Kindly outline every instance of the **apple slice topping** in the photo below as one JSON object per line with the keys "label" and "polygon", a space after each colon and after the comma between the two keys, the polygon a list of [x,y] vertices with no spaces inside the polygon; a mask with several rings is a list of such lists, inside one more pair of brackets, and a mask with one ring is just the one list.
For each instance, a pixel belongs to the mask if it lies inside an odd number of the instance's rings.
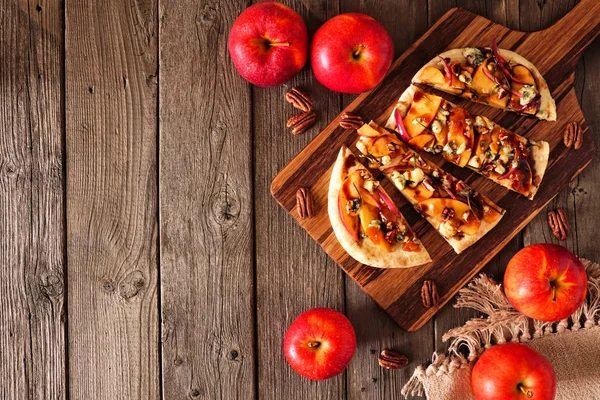
{"label": "apple slice topping", "polygon": [[418,90],[414,95],[411,106],[403,120],[404,127],[405,127],[409,136],[413,138],[423,133],[428,128],[435,118],[442,103],[443,99],[440,96],[428,95]]}
{"label": "apple slice topping", "polygon": [[[348,160],[346,164],[354,163],[346,169],[348,174],[345,178],[338,195],[338,210],[343,224],[350,236],[357,242],[366,237],[384,251],[392,251],[396,243],[405,243],[413,239],[414,235],[405,225],[398,209],[379,184],[365,168],[353,158]],[[421,251],[420,245],[407,246],[408,251]]]}
{"label": "apple slice topping", "polygon": [[448,126],[448,140],[443,149],[444,158],[453,163],[462,167],[466,165],[471,156],[474,140],[474,132],[471,117],[464,108],[456,107],[450,110]]}

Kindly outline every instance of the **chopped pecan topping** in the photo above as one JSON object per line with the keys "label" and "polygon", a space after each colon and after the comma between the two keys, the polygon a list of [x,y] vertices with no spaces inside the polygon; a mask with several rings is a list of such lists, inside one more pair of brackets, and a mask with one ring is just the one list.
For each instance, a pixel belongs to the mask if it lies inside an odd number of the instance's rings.
{"label": "chopped pecan topping", "polygon": [[345,129],[352,129],[356,130],[360,128],[364,123],[362,117],[353,113],[349,112],[344,112],[341,117],[339,124],[339,126]]}
{"label": "chopped pecan topping", "polygon": [[392,229],[392,230],[386,233],[385,235],[385,239],[388,243],[393,244],[397,242],[397,238],[400,231],[399,229]]}
{"label": "chopped pecan topping", "polygon": [[298,214],[302,220],[304,219],[313,217],[313,204],[312,195],[309,189],[305,188],[299,188],[296,193],[296,205]]}
{"label": "chopped pecan topping", "polygon": [[388,143],[387,147],[390,152],[392,152],[396,151],[399,147],[398,143],[394,142],[389,142],[391,143]]}
{"label": "chopped pecan topping", "polygon": [[447,220],[453,218],[455,214],[455,213],[454,209],[447,207],[445,207],[442,212],[442,218],[443,220]]}
{"label": "chopped pecan topping", "polygon": [[285,97],[286,101],[291,104],[295,107],[305,112],[311,111],[313,108],[313,104],[311,99],[302,91],[297,87],[293,87],[290,91],[286,92]]}
{"label": "chopped pecan topping", "polygon": [[566,240],[570,232],[570,228],[565,210],[562,208],[557,208],[559,209],[549,211],[547,217],[549,226],[551,230],[553,235],[559,240]]}
{"label": "chopped pecan topping", "polygon": [[439,296],[435,282],[431,280],[425,280],[421,289],[421,295],[422,303],[424,307],[429,308],[435,306],[439,303]]}
{"label": "chopped pecan topping", "polygon": [[365,168],[361,168],[357,170],[359,171],[359,173],[362,178],[366,180],[367,179],[371,178],[371,173]]}
{"label": "chopped pecan topping", "polygon": [[380,354],[378,360],[379,364],[382,368],[391,369],[400,369],[405,367],[408,365],[408,361],[407,357],[400,353],[389,349],[384,349]]}
{"label": "chopped pecan topping", "polygon": [[291,129],[292,134],[297,135],[302,133],[309,129],[315,123],[316,119],[316,113],[313,111],[309,111],[296,114],[290,117],[287,122],[286,126]]}

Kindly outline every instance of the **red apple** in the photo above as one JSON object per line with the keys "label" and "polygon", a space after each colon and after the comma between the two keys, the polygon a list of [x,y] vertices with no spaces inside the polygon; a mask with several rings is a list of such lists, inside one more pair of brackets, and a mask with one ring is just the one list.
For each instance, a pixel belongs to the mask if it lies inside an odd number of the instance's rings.
{"label": "red apple", "polygon": [[550,244],[536,244],[524,248],[514,255],[507,267],[504,278],[504,291],[511,304],[520,312],[531,318],[543,321],[555,321],[564,319],[568,317],[579,308],[585,299],[587,287],[587,276],[584,268],[580,261],[568,250],[562,246]]}
{"label": "red apple", "polygon": [[529,399],[542,400],[553,400],[555,395],[556,387],[555,373],[549,361],[536,351],[525,345],[517,343],[508,343],[494,346],[484,352],[474,366],[471,375],[471,386],[477,400],[525,400]]}
{"label": "red apple", "polygon": [[326,87],[337,92],[352,93],[361,93],[372,89],[383,79],[392,62],[394,51],[392,39],[384,27],[371,17],[361,13],[349,13],[337,16],[331,19],[318,29],[313,38],[311,50],[311,63],[316,78]]}
{"label": "red apple", "polygon": [[303,313],[295,319],[286,332],[284,340],[284,353],[291,367],[302,376],[314,380],[321,380],[330,378],[339,374],[345,369],[354,354],[356,347],[356,339],[354,330],[349,320],[340,312],[326,308],[314,308]]}
{"label": "red apple", "polygon": [[228,41],[228,48],[234,64],[239,73],[247,80],[255,85],[267,87],[274,86],[287,82],[297,74],[304,66],[308,55],[308,32],[302,17],[292,9],[278,2],[263,2],[251,6],[241,13],[232,26]]}

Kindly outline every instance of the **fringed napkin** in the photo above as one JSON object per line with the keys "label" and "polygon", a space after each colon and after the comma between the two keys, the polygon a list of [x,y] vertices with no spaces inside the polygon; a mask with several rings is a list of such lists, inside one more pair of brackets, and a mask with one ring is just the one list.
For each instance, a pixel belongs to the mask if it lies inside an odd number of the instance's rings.
{"label": "fringed napkin", "polygon": [[[447,355],[434,353],[432,363],[427,367],[421,366],[416,369],[411,379],[402,390],[403,396],[416,395],[424,395],[431,400],[475,400],[470,385],[471,369],[477,358],[485,349],[497,344],[509,341],[525,343],[545,356],[552,363],[557,379],[556,400],[575,400],[600,399],[600,326],[598,320],[600,316],[600,265],[581,258],[588,275],[588,293],[585,303],[569,318],[555,323],[549,323],[531,320],[518,312],[511,306],[498,283],[483,274],[476,278],[466,287],[459,292],[455,307],[465,307],[474,309],[487,315],[485,318],[473,318],[463,326],[451,330],[443,336],[443,341],[452,340]],[[460,350],[469,350],[466,357]]]}

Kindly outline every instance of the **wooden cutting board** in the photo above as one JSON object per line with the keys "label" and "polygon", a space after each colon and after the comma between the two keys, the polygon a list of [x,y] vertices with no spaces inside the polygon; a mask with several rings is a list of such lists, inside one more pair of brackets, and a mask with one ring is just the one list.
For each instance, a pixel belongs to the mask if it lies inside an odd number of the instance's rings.
{"label": "wooden cutting board", "polygon": [[[433,261],[427,265],[406,269],[377,269],[358,263],[343,250],[333,233],[327,213],[327,192],[332,167],[341,146],[345,144],[355,151],[356,133],[339,127],[339,115],[274,178],[271,188],[272,195],[324,249],[353,280],[404,329],[414,332],[424,324],[537,214],[563,188],[589,164],[595,153],[595,147],[573,89],[574,71],[579,56],[600,32],[600,0],[582,0],[572,11],[548,29],[531,33],[514,31],[463,9],[451,9],[402,55],[395,61],[383,83],[372,91],[361,95],[344,110],[360,114],[367,121],[372,119],[383,125],[400,95],[409,86],[411,79],[421,66],[444,50],[469,46],[486,48],[496,37],[499,47],[516,51],[536,65],[545,78],[556,102],[558,118],[556,122],[540,121],[457,99],[451,99],[474,114],[485,115],[502,126],[531,139],[548,141],[551,149],[548,169],[535,199],[531,201],[494,183],[479,175],[445,162],[441,157],[428,157],[506,209],[507,213],[496,227],[469,249],[457,256],[451,248],[424,219],[420,217],[386,179],[383,184],[428,250]],[[315,204],[315,216],[309,219],[300,219],[295,208],[295,192],[302,187],[311,189]],[[584,140],[581,150],[567,149],[563,143],[563,132],[570,122],[581,123]],[[435,280],[440,294],[439,305],[427,309],[422,305],[420,291],[425,279]]]}

